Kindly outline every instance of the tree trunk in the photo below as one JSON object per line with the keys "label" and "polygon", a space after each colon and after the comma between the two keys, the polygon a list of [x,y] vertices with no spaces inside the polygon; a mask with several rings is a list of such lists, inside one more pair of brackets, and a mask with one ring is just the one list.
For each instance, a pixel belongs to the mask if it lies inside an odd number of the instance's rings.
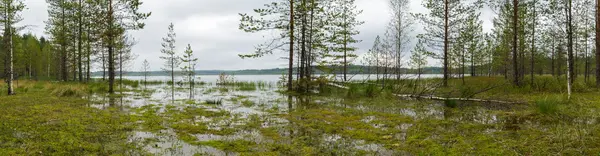
{"label": "tree trunk", "polygon": [[171,89],[172,93],[171,91],[172,101],[176,100],[174,98],[174,87],[175,83],[174,78],[175,74],[173,73],[175,73],[174,69],[175,63],[175,57],[172,53],[171,58]]}
{"label": "tree trunk", "polygon": [[[301,20],[301,40],[300,45],[301,43],[300,58],[300,74],[300,78],[301,80],[305,78],[306,57],[306,26],[307,22],[306,15],[306,0],[302,0],[301,6],[302,11],[301,12],[302,19]],[[303,88],[305,86],[301,85],[300,86],[299,88]]]}
{"label": "tree trunk", "polygon": [[313,35],[314,25],[314,14],[316,5],[315,0],[311,0],[311,7],[310,22],[309,41],[309,46],[308,55],[307,60],[308,58],[307,67],[307,72],[306,72],[308,80],[312,80],[312,73],[313,53],[313,41],[314,33]]}
{"label": "tree trunk", "polygon": [[530,74],[531,78],[531,82],[532,84],[534,83],[535,61],[535,52],[536,54],[535,42],[536,36],[535,38],[536,28],[537,17],[536,6],[537,0],[533,2],[533,17],[532,34],[532,41],[531,45],[532,45],[530,62],[531,64]]}
{"label": "tree trunk", "polygon": [[106,80],[106,62],[107,64],[105,51],[103,48],[101,53],[102,57],[101,55],[102,65],[102,72],[103,74],[102,79],[103,81]]}
{"label": "tree trunk", "polygon": [[121,50],[119,50],[119,88],[122,92],[123,82],[122,76],[123,74],[123,69],[122,71],[123,64],[123,60],[122,55],[123,51]]}
{"label": "tree trunk", "polygon": [[513,66],[514,74],[513,72],[514,79],[513,81],[514,85],[519,86],[520,86],[520,80],[519,75],[520,75],[518,63],[517,39],[518,39],[518,9],[519,11],[518,4],[518,0],[513,0]]}
{"label": "tree trunk", "polygon": [[7,6],[5,8],[5,33],[4,37],[6,42],[5,43],[6,50],[8,51],[8,67],[7,71],[8,77],[6,78],[7,86],[7,94],[10,95],[14,95],[15,93],[13,89],[14,70],[13,67],[13,50],[12,27],[12,19],[9,17],[13,16],[10,14],[11,2],[8,2]]}
{"label": "tree trunk", "polygon": [[596,0],[596,39],[595,37],[596,43],[596,49],[595,54],[596,52],[596,87],[599,88],[600,88],[600,0]]}
{"label": "tree trunk", "polygon": [[114,44],[113,46],[114,38],[113,21],[114,19],[112,1],[114,0],[109,0],[108,23],[108,42],[107,46],[108,50],[108,55],[109,82],[109,93],[112,94],[114,93],[115,72],[114,61]]}
{"label": "tree trunk", "polygon": [[83,34],[82,17],[83,19],[82,11],[83,7],[82,6],[82,0],[79,0],[79,4],[78,23],[78,34],[77,32],[78,38],[78,68],[79,78],[79,82],[83,82],[83,72],[82,55],[82,43],[83,37],[82,32]]}
{"label": "tree trunk", "polygon": [[551,75],[554,76],[555,76],[555,50],[556,46],[555,48],[555,40],[553,37],[551,45]]}
{"label": "tree trunk", "polygon": [[89,82],[91,79],[91,57],[92,53],[91,48],[91,40],[90,42],[91,35],[89,26],[88,25],[87,32],[87,41],[86,39],[87,45],[87,51],[86,55],[87,59],[86,78],[86,82]]}
{"label": "tree trunk", "polygon": [[[61,74],[62,72],[61,76],[63,81],[68,81],[67,61],[66,38],[65,30],[66,32],[65,25],[65,9],[66,8],[62,7],[61,12],[61,21],[62,19],[61,26],[62,24],[61,31],[61,42],[60,40],[61,46]],[[62,0],[61,3],[64,3],[64,0]]]}
{"label": "tree trunk", "polygon": [[571,6],[572,0],[568,0],[567,8],[567,15],[568,37],[568,59],[567,57],[568,63],[568,74],[569,82],[572,84],[574,81],[575,76],[574,75],[574,65],[573,44],[573,34],[572,15],[572,10]]}
{"label": "tree trunk", "polygon": [[293,55],[294,49],[293,51],[294,45],[294,5],[294,0],[290,0],[290,42],[289,62],[288,75],[288,81],[287,88],[288,86],[288,91],[292,91],[293,89],[293,83],[292,85],[293,79]]}
{"label": "tree trunk", "polygon": [[448,23],[449,13],[449,0],[444,0],[445,4],[444,5],[444,46],[444,63],[443,67],[444,73],[443,86],[447,87],[448,85],[449,72],[448,69],[449,62],[448,61],[448,56],[449,32],[448,32],[449,27]]}

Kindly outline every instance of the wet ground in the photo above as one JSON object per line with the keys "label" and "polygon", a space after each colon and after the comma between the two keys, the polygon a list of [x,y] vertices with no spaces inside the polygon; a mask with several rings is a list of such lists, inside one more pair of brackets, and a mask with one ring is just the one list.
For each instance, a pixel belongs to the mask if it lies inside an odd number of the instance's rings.
{"label": "wet ground", "polygon": [[225,86],[213,84],[197,85],[191,92],[183,86],[177,86],[173,95],[169,85],[151,85],[134,88],[118,97],[109,97],[102,95],[90,96],[93,102],[92,107],[103,109],[110,107],[119,107],[122,111],[135,117],[138,129],[132,132],[129,141],[137,143],[152,154],[159,155],[386,155],[489,154],[511,155],[560,153],[577,154],[597,154],[599,143],[594,143],[600,134],[598,126],[598,116],[594,115],[551,118],[535,113],[529,105],[503,105],[487,103],[459,103],[455,106],[449,106],[443,102],[435,101],[402,100],[390,95],[383,95],[373,98],[346,97],[343,90],[335,90],[327,94],[307,96],[289,96],[278,92],[277,84],[262,82],[249,88],[232,85]]}

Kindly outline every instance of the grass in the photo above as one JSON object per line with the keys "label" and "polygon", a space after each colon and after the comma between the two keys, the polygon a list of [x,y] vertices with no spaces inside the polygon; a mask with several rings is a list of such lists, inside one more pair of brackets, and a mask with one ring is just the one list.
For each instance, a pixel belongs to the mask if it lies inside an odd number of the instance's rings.
{"label": "grass", "polygon": [[547,97],[541,100],[537,100],[535,103],[535,105],[539,113],[544,114],[556,114],[559,110],[559,104],[562,103],[560,99],[556,97]]}
{"label": "grass", "polygon": [[[438,78],[426,79],[422,79],[418,82],[414,80],[403,80],[399,81],[391,80],[386,80],[386,87],[382,89],[382,84],[374,81],[370,81],[365,83],[346,84],[350,88],[347,92],[346,96],[351,97],[368,97],[373,98],[382,91],[387,91],[398,94],[420,94],[433,95],[443,97],[471,98],[490,99],[533,103],[537,100],[541,100],[546,96],[564,96],[567,92],[566,79],[547,76],[536,76],[534,82],[526,81],[530,78],[524,78],[524,85],[519,87],[512,85],[512,82],[502,77],[465,77],[466,84],[460,79],[450,79],[447,87],[441,87],[442,80]],[[573,95],[575,96],[592,94],[600,92],[593,84],[586,83],[582,77],[579,77],[573,85]]]}
{"label": "grass", "polygon": [[250,100],[246,99],[242,101],[241,100],[241,104],[246,107],[253,107],[255,104],[256,103]]}
{"label": "grass", "polygon": [[224,81],[226,82],[221,82],[217,83],[217,85],[222,86],[230,86],[235,87],[240,91],[255,91],[260,89],[262,90],[267,88],[272,87],[272,85],[266,82],[260,81]]}
{"label": "grass", "polygon": [[[110,108],[103,110],[87,107],[88,101],[74,95],[86,93],[84,90],[86,85],[79,85],[43,82],[27,82],[21,81],[17,87],[27,88],[26,93],[22,90],[13,96],[0,95],[0,117],[3,121],[0,125],[0,155],[108,155],[128,153],[145,153],[134,143],[128,141],[128,132],[134,129],[131,125],[132,119],[126,114],[120,112],[118,108]],[[50,93],[56,91],[56,95]]]}
{"label": "grass", "polygon": [[[475,98],[488,98],[506,100],[520,100],[529,102],[522,104],[473,103],[457,101],[435,102],[424,100],[404,100],[393,97],[392,93],[411,93],[420,87],[408,81],[383,89],[376,85],[353,84],[350,90],[322,87],[328,94],[313,94],[294,97],[291,104],[286,104],[286,97],[273,101],[274,105],[268,108],[260,108],[267,113],[244,115],[228,112],[228,108],[208,107],[201,105],[149,105],[138,108],[128,108],[132,112],[122,112],[120,108],[112,107],[102,110],[86,107],[87,100],[74,96],[61,97],[50,93],[57,88],[68,90],[72,87],[88,94],[94,90],[102,90],[101,84],[80,85],[65,83],[25,82],[16,87],[19,95],[10,97],[0,94],[0,141],[0,155],[40,155],[38,151],[42,151],[43,155],[144,155],[135,141],[129,141],[128,132],[137,130],[162,135],[169,130],[180,140],[195,146],[207,146],[237,155],[379,155],[387,153],[391,155],[596,155],[600,153],[600,126],[597,121],[600,108],[600,92],[582,83],[575,91],[571,100],[566,100],[561,85],[562,81],[540,77],[539,81],[529,86],[517,87],[502,85],[483,93],[471,95]],[[500,78],[468,78],[464,85],[458,80],[451,80],[450,87],[439,88],[431,93],[441,96],[468,96],[488,87],[506,83]],[[241,95],[232,97],[231,101],[252,108],[256,103]],[[198,140],[198,135],[214,135],[221,139]],[[434,86],[440,79],[422,81],[426,86]],[[233,86],[219,86],[213,88],[215,93],[220,88],[238,88]],[[223,100],[206,100],[212,104],[221,104]]]}

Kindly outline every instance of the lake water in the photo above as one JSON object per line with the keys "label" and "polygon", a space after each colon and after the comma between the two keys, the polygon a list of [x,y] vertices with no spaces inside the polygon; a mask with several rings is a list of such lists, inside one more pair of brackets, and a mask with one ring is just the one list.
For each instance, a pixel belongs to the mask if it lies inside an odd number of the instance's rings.
{"label": "lake water", "polygon": [[[232,75],[236,81],[262,81],[264,82],[275,83],[282,79],[282,75]],[[360,74],[356,75],[348,75],[349,79],[354,81],[367,80],[373,80],[377,79],[377,75]],[[219,79],[219,75],[199,75],[200,81],[211,83],[215,83]],[[169,76],[149,76],[146,78],[150,81],[168,81],[172,78]],[[423,74],[420,78],[440,78],[444,76],[441,74]],[[122,78],[132,80],[142,80],[145,78],[142,76],[125,76]],[[407,79],[416,79],[417,75],[410,74],[402,75],[402,78]],[[342,77],[341,76],[337,76],[336,79],[341,81]],[[180,80],[184,77],[176,77],[176,80]],[[96,78],[102,78],[100,77],[93,77]]]}

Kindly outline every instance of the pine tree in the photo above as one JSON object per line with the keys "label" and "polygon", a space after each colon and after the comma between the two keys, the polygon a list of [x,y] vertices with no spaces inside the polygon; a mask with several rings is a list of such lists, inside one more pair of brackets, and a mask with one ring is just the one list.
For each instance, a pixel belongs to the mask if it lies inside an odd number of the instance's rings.
{"label": "pine tree", "polygon": [[180,68],[185,76],[185,82],[186,80],[188,84],[189,82],[189,98],[192,99],[193,97],[193,90],[195,83],[195,77],[196,73],[195,72],[197,61],[198,59],[193,57],[193,51],[190,44],[188,44],[185,51],[184,52],[183,56],[181,58],[181,62],[183,63],[183,67]]}
{"label": "pine tree", "polygon": [[424,44],[423,42],[419,40],[414,49],[412,52],[410,59],[410,63],[414,69],[416,69],[417,76],[417,80],[419,80],[421,78],[421,74],[423,74],[423,69],[424,67],[427,63],[427,54],[429,53],[424,46]]}
{"label": "pine tree", "polygon": [[596,31],[595,37],[596,35],[595,42],[596,48],[595,52],[596,58],[596,87],[599,88],[600,88],[600,47],[600,6],[600,0],[596,0],[596,23]]}
{"label": "pine tree", "polygon": [[166,37],[161,40],[163,40],[161,52],[164,56],[159,57],[165,61],[165,63],[163,69],[166,72],[171,76],[171,82],[172,100],[174,100],[174,93],[175,87],[174,89],[175,79],[175,68],[179,67],[180,63],[180,59],[178,57],[176,53],[176,46],[175,48],[176,39],[175,41],[176,35],[173,23],[171,23],[168,27],[168,32]]}
{"label": "pine tree", "polygon": [[423,6],[431,11],[429,14],[415,14],[415,17],[421,20],[426,25],[425,29],[426,33],[418,36],[428,47],[434,50],[441,50],[442,54],[432,53],[435,54],[434,58],[439,58],[443,60],[444,77],[442,85],[447,86],[450,75],[450,65],[451,57],[450,52],[452,44],[456,41],[456,37],[460,31],[460,25],[467,20],[467,16],[472,14],[476,9],[481,7],[479,3],[467,4],[464,2],[457,0],[428,0],[423,2]]}
{"label": "pine tree", "polygon": [[141,29],[146,25],[141,21],[147,18],[152,14],[150,13],[142,13],[137,11],[142,4],[139,0],[109,0],[106,9],[107,17],[105,21],[106,26],[103,32],[106,37],[104,41],[108,52],[109,91],[109,93],[114,93],[115,67],[115,42],[122,32],[124,32],[127,30],[136,30]]}
{"label": "pine tree", "polygon": [[343,81],[349,81],[347,76],[348,72],[348,66],[353,58],[358,57],[353,52],[359,49],[352,45],[361,42],[353,37],[360,33],[357,29],[358,25],[359,26],[365,23],[357,19],[357,16],[361,14],[363,10],[358,10],[355,4],[355,0],[334,0],[333,5],[329,13],[334,20],[330,21],[332,24],[329,30],[332,36],[330,37],[332,43],[331,47],[332,51],[339,54],[334,54],[332,59],[338,61],[343,67]]}
{"label": "pine tree", "polygon": [[143,82],[145,86],[147,83],[147,78],[149,75],[150,66],[149,62],[145,59],[142,64],[142,69],[144,77],[144,82]]}

